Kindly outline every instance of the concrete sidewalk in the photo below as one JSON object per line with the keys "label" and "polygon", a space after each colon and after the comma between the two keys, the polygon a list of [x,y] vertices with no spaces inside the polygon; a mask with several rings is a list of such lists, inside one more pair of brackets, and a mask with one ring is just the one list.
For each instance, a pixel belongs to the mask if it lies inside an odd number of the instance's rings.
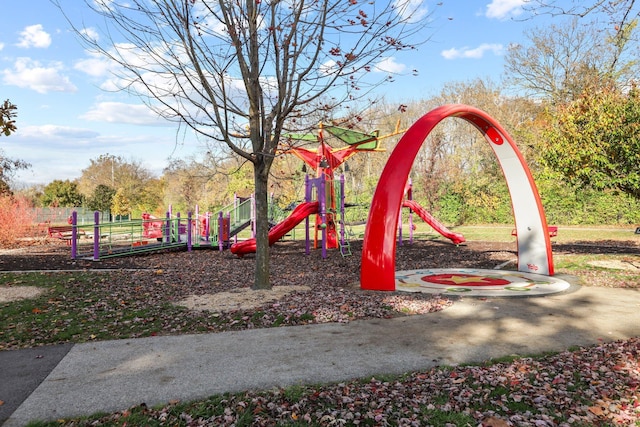
{"label": "concrete sidewalk", "polygon": [[[203,335],[157,337],[80,344],[73,346],[49,374],[4,423],[6,427],[22,426],[33,419],[46,420],[120,410],[143,403],[153,405],[175,400],[185,401],[207,397],[213,394],[311,383],[332,382],[367,376],[429,369],[433,366],[477,362],[507,355],[526,355],[640,336],[640,290],[580,288],[575,292],[536,298],[466,299],[455,302],[453,306],[439,313],[383,320],[356,321],[346,324],[329,324],[274,328]],[[2,368],[0,382],[4,382],[8,371]]]}

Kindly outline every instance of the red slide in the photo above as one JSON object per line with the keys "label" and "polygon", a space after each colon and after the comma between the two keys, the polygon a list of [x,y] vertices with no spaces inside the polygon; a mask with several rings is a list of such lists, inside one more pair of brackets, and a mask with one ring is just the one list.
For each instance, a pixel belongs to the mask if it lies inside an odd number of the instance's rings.
{"label": "red slide", "polygon": [[453,232],[448,229],[441,223],[435,218],[425,209],[416,202],[412,200],[403,200],[403,207],[409,208],[415,212],[427,223],[436,231],[445,237],[451,240],[455,245],[465,242],[464,236],[458,233]]}
{"label": "red slide", "polygon": [[[289,216],[272,228],[269,232],[269,245],[273,244],[280,239],[287,233],[307,217],[318,212],[318,202],[304,202],[296,207]],[[254,237],[250,239],[233,244],[230,248],[231,252],[239,256],[242,256],[248,253],[254,253],[256,250],[256,242]]]}

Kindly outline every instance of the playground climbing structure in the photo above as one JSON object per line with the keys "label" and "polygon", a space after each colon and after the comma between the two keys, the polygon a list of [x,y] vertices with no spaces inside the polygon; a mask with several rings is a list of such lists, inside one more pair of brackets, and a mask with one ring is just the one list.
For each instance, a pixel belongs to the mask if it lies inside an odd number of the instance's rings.
{"label": "playground climbing structure", "polygon": [[[340,176],[339,180],[327,180],[326,175],[323,174],[316,178],[305,177],[305,201],[294,208],[292,212],[282,221],[273,226],[269,232],[269,245],[272,245],[304,221],[305,225],[306,254],[310,254],[311,240],[310,225],[310,217],[315,215],[314,236],[314,249],[321,245],[323,258],[327,256],[327,248],[343,247],[349,243],[345,241],[344,220],[344,176]],[[234,243],[231,247],[231,252],[241,257],[245,255],[256,251],[256,241],[254,237],[240,242]],[[335,225],[336,220],[340,226],[339,235]],[[338,209],[336,211],[336,197]]]}
{"label": "playground climbing structure", "polygon": [[[395,131],[387,135],[379,136],[379,132],[366,133],[343,127],[331,125],[327,125],[320,123],[317,134],[289,134],[285,137],[290,141],[303,141],[309,143],[317,143],[317,149],[310,149],[303,147],[295,147],[287,148],[283,152],[297,156],[308,166],[316,171],[316,178],[323,177],[326,182],[335,182],[334,171],[349,158],[359,152],[373,152],[386,151],[379,146],[382,139],[402,133],[399,129],[399,122]],[[339,194],[336,194],[335,186],[331,186],[326,189],[326,199],[325,208],[321,216],[316,218],[317,227],[322,225],[322,229],[316,227],[316,237],[313,241],[318,242],[318,234],[322,231],[326,244],[326,248],[332,249],[340,247],[343,251],[344,238],[338,239],[337,234],[335,212],[340,209]],[[344,147],[334,148],[326,141],[325,132],[345,145]]]}

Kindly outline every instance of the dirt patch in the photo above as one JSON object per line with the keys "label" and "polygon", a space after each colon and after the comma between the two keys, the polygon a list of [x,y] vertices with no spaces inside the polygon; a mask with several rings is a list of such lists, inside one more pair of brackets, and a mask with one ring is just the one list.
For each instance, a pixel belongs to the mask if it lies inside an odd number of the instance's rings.
{"label": "dirt patch", "polygon": [[34,298],[40,295],[45,291],[44,289],[31,286],[12,286],[10,287],[0,287],[0,303],[15,301],[19,300],[26,299]]}
{"label": "dirt patch", "polygon": [[225,312],[250,309],[261,306],[269,302],[276,301],[293,292],[300,291],[309,291],[311,288],[307,286],[278,286],[268,290],[253,290],[248,288],[214,294],[196,295],[191,295],[176,304],[193,310],[202,311],[206,310],[214,312]]}

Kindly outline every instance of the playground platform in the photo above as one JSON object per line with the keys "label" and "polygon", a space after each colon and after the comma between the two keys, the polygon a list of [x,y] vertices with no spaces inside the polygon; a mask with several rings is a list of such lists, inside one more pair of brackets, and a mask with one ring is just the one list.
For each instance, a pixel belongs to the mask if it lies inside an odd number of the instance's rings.
{"label": "playground platform", "polygon": [[306,384],[341,381],[368,376],[429,369],[435,366],[478,362],[509,355],[530,355],[640,336],[640,290],[579,287],[576,291],[533,298],[462,298],[442,312],[390,319],[264,329],[197,335],[154,337],[0,352],[0,396],[11,396],[0,409],[0,421],[6,417],[5,427],[23,426],[33,419],[47,420],[120,410],[144,403],[151,405],[204,398],[218,393]]}

